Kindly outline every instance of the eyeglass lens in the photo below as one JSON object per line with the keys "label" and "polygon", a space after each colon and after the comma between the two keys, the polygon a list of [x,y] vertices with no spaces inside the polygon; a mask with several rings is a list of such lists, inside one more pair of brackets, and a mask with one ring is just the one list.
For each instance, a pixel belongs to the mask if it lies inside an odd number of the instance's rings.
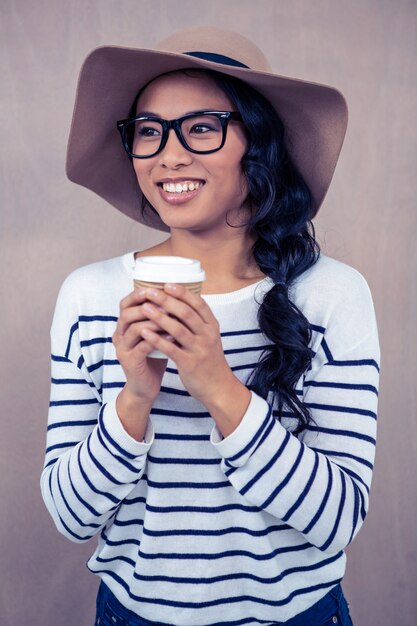
{"label": "eyeglass lens", "polygon": [[[217,116],[211,115],[196,115],[185,119],[181,123],[181,129],[183,137],[187,146],[193,150],[205,152],[205,151],[218,149],[221,145],[223,136],[223,129],[221,121]],[[140,156],[148,156],[157,152],[163,138],[163,128],[161,123],[150,119],[144,119],[140,120],[134,120],[128,123],[126,128],[127,136],[132,137],[132,154]]]}

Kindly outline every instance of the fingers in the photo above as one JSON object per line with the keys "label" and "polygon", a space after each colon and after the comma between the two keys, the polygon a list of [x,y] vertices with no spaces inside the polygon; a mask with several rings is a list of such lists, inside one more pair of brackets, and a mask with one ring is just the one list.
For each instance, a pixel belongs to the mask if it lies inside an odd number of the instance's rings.
{"label": "fingers", "polygon": [[[146,300],[145,290],[136,289],[120,302],[120,313],[116,330],[122,336],[125,334],[130,325],[136,322],[140,322],[148,319],[141,306]],[[154,323],[150,328],[154,328]]]}
{"label": "fingers", "polygon": [[[183,347],[188,348],[192,343],[196,335],[190,331],[185,324],[188,323],[184,320],[179,321],[179,320],[168,315],[150,303],[145,303],[143,308],[150,319],[155,321],[158,325],[158,327],[162,329],[177,341]],[[140,330],[142,337],[148,337],[153,335],[146,334],[146,330],[153,330],[142,327]]]}
{"label": "fingers", "polygon": [[176,285],[173,289],[166,284],[164,290],[152,289],[146,289],[146,299],[156,306],[160,306],[170,315],[178,319],[189,328],[191,332],[197,334],[204,324],[211,323],[215,320],[213,314],[205,301],[198,295],[188,290],[183,285]]}

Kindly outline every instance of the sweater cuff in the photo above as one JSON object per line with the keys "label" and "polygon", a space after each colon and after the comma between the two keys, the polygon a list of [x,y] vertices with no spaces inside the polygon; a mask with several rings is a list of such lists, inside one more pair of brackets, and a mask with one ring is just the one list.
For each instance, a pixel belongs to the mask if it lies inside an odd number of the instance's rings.
{"label": "sweater cuff", "polygon": [[234,431],[224,439],[216,425],[212,430],[210,440],[212,444],[222,457],[233,462],[233,466],[239,466],[243,465],[257,447],[260,440],[270,419],[271,413],[271,409],[266,401],[251,390],[251,400],[247,409],[241,421]]}
{"label": "sweater cuff", "polygon": [[116,410],[116,400],[104,404],[101,413],[101,417],[99,420],[99,427],[103,433],[106,444],[112,451],[116,451],[118,454],[122,453],[129,458],[136,457],[146,454],[149,450],[154,440],[154,429],[151,419],[149,418],[143,442],[140,442],[135,439],[125,430]]}

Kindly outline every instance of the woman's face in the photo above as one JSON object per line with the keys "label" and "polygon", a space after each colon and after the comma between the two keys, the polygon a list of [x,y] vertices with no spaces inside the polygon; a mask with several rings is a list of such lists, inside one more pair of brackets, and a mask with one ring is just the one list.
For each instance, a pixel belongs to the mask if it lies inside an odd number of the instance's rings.
{"label": "woman's face", "polygon": [[[225,145],[219,151],[209,154],[198,154],[188,151],[179,141],[174,131],[170,129],[167,143],[159,154],[145,159],[133,159],[133,164],[139,185],[146,198],[158,213],[163,222],[172,229],[186,229],[191,231],[230,229],[225,220],[227,214],[229,223],[238,225],[237,215],[248,194],[246,180],[241,170],[241,159],[247,146],[242,122],[229,121]],[[167,120],[175,119],[191,112],[207,110],[233,111],[237,110],[210,77],[199,74],[170,73],[160,76],[149,84],[140,96],[137,105],[137,115],[146,112]],[[162,181],[176,183],[202,183],[197,191],[181,193],[169,192],[163,190]],[[240,215],[247,219],[247,212],[241,210]]]}

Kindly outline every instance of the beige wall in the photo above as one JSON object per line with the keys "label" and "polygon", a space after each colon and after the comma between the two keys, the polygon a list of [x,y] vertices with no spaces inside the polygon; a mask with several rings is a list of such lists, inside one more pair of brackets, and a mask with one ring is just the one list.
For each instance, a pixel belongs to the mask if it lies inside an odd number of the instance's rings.
{"label": "beige wall", "polygon": [[58,289],[65,276],[77,266],[156,243],[165,236],[140,228],[89,192],[70,183],[64,176],[64,156],[80,62],[93,47],[104,44],[148,46],[177,28],[197,23],[221,24],[247,35],[263,46],[276,71],[335,85],[345,93],[350,107],[350,123],[344,149],[331,190],[315,223],[323,252],[354,266],[365,275],[373,293],[380,331],[382,362],[378,450],[370,513],[362,531],[348,551],[348,566],[345,587],[356,626],[414,626],[417,622],[417,518],[416,461],[417,453],[416,378],[417,248],[414,241],[417,231],[416,183],[417,107],[417,4],[411,0],[79,0],[0,0],[1,94],[1,162],[0,285],[4,318],[1,330],[0,504],[0,623],[4,626],[92,626],[97,579],[84,568],[95,542],[80,546],[69,542],[56,532],[40,498],[39,477],[42,468],[49,389],[49,327]]}

